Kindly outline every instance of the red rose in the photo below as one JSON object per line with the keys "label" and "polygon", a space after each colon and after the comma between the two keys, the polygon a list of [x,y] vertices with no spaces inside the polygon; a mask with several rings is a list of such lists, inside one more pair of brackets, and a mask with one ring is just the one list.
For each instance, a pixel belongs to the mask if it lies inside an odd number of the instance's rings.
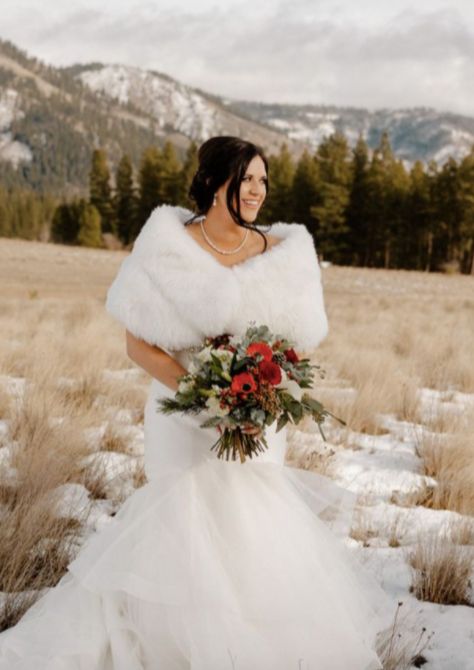
{"label": "red rose", "polygon": [[272,385],[276,385],[280,383],[282,378],[280,366],[274,362],[270,361],[262,360],[259,365],[259,369],[261,377],[272,384]]}
{"label": "red rose", "polygon": [[251,356],[253,356],[257,353],[262,355],[264,360],[268,361],[272,361],[273,352],[270,346],[263,342],[256,342],[250,344],[247,348],[246,353]]}
{"label": "red rose", "polygon": [[233,377],[230,388],[232,393],[250,393],[256,390],[257,386],[256,382],[253,376],[247,372],[243,372]]}
{"label": "red rose", "polygon": [[293,348],[289,348],[284,351],[284,352],[286,359],[292,363],[295,363],[299,361],[298,355],[297,354]]}

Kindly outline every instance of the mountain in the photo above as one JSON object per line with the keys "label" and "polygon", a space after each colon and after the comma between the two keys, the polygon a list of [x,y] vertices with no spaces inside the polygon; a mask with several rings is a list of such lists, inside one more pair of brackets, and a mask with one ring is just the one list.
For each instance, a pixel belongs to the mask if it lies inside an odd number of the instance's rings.
{"label": "mountain", "polygon": [[410,164],[417,160],[442,164],[451,156],[457,160],[465,156],[474,144],[474,118],[424,107],[401,109],[382,109],[374,111],[358,108],[315,105],[297,105],[265,104],[252,102],[228,101],[226,106],[235,113],[244,114],[259,123],[284,132],[288,137],[305,143],[314,148],[326,137],[336,131],[343,132],[352,147],[361,133],[371,149],[376,147],[384,130],[388,132],[392,148],[397,156]]}
{"label": "mountain", "polygon": [[[250,137],[261,144],[268,153],[277,152],[285,140],[296,157],[303,151],[304,144],[290,139],[282,132],[264,127],[242,115],[233,113],[211,96],[186,86],[160,73],[119,66],[107,66],[97,63],[60,68],[49,66],[23,52],[10,42],[0,40],[0,182],[8,186],[28,186],[40,191],[54,192],[63,196],[81,193],[87,187],[92,151],[98,146],[105,148],[113,169],[124,153],[128,153],[137,167],[144,149],[151,145],[163,146],[167,140],[171,140],[182,158],[192,138],[219,133]],[[123,91],[129,92],[128,99],[124,99]]]}
{"label": "mountain", "polygon": [[178,133],[187,138],[201,142],[213,135],[236,135],[242,137],[251,137],[253,141],[261,145],[270,153],[277,152],[283,142],[287,142],[292,152],[299,153],[303,150],[303,143],[296,139],[288,138],[287,134],[277,128],[267,127],[244,112],[230,110],[221,98],[209,94],[199,89],[185,85],[166,75],[152,70],[145,70],[135,67],[116,64],[99,66],[81,65],[66,69],[93,92],[104,99],[113,100],[125,105],[131,105],[155,120],[155,132],[163,134]]}
{"label": "mountain", "polygon": [[[427,107],[395,110],[383,109],[375,111],[359,108],[313,105],[270,104],[236,100],[210,95],[182,84],[163,74],[123,65],[108,65],[93,67],[85,65],[76,71],[81,81],[95,93],[125,103],[130,102],[137,108],[153,116],[158,122],[161,129],[172,128],[199,142],[214,134],[237,134],[266,144],[267,137],[261,138],[263,132],[278,132],[277,142],[281,142],[281,136],[293,141],[292,150],[300,153],[302,145],[314,150],[323,139],[337,130],[343,132],[352,147],[361,133],[371,149],[376,147],[384,130],[388,131],[393,150],[398,157],[411,164],[418,159],[428,163],[431,159],[442,165],[449,156],[459,159],[469,152],[474,140],[474,118],[438,111]],[[245,126],[242,122],[243,118],[248,119]]]}
{"label": "mountain", "polygon": [[216,134],[238,135],[259,143],[270,154],[278,152],[284,141],[296,160],[305,148],[314,150],[322,139],[336,130],[343,131],[352,146],[361,132],[372,149],[377,145],[383,130],[388,130],[394,152],[409,165],[417,159],[442,163],[450,156],[458,159],[467,153],[474,142],[474,119],[427,108],[371,111],[357,108],[310,105],[266,104],[221,97],[184,84],[163,73],[119,64],[89,63],[60,68],[45,64],[27,54],[8,41],[0,40],[0,182],[6,185],[27,186],[39,191],[49,191],[64,195],[83,193],[87,186],[92,150],[98,146],[105,148],[113,170],[123,153],[128,153],[136,167],[145,148],[151,145],[163,146],[167,140],[171,140],[182,158],[191,140],[199,143]]}

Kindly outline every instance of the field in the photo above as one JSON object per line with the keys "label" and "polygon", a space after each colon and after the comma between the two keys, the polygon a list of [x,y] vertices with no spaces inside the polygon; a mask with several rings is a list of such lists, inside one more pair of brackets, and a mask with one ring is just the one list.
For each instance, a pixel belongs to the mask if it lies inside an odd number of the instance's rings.
{"label": "field", "polygon": [[[377,576],[385,588],[401,602],[399,628],[383,651],[386,669],[409,668],[413,657],[428,670],[469,670],[474,656],[473,615],[474,535],[474,277],[346,267],[323,266],[322,275],[330,332],[315,352],[307,352],[326,372],[313,394],[348,425],[332,422],[325,427],[327,442],[322,439],[316,424],[305,422],[289,429],[288,465],[317,470],[357,494],[357,508],[345,543]],[[0,595],[0,630],[12,625],[40,592],[56,584],[85,538],[105,525],[127,497],[146,482],[143,466],[143,413],[150,377],[126,358],[124,330],[104,311],[105,294],[126,252],[76,248],[0,238]],[[417,611],[416,621],[402,618],[409,604]]]}

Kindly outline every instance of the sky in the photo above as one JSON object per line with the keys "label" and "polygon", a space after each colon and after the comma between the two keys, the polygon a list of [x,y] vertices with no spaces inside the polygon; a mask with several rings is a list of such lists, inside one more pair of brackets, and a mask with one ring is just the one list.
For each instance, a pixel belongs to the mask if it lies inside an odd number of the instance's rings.
{"label": "sky", "polygon": [[30,55],[54,65],[95,62],[118,63],[156,70],[187,84],[224,97],[273,103],[330,104],[376,109],[422,106],[474,116],[474,2],[470,0],[391,0],[219,0],[103,0],[99,3],[88,0],[46,0],[41,5],[35,0],[0,0],[0,38],[10,40]]}

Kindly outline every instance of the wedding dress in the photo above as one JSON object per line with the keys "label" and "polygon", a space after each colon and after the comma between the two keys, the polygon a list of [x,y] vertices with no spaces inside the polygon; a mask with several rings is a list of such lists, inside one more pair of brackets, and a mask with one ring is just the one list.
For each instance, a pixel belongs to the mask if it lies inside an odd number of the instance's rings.
{"label": "wedding dress", "polygon": [[[376,633],[391,625],[396,604],[342,541],[349,529],[356,496],[320,474],[284,464],[287,441],[287,427],[276,433],[275,423],[266,430],[268,450],[247,462],[219,460],[209,449],[218,436],[215,428],[199,428],[200,419],[178,414],[158,413],[156,399],[174,395],[169,388],[153,378],[145,409],[144,463],[148,482],[131,495],[108,525],[89,537],[59,583],[44,594],[14,627],[0,634],[0,670],[375,670],[383,668],[375,650]],[[315,347],[327,332],[319,266],[312,238],[302,224],[275,223],[272,230],[282,241],[263,254],[227,268],[195,242],[181,224],[193,213],[183,208],[162,206],[154,210],[108,292],[106,309],[134,334],[163,348],[186,368],[205,335],[244,332],[252,319],[289,338],[293,337],[301,349]]]}

